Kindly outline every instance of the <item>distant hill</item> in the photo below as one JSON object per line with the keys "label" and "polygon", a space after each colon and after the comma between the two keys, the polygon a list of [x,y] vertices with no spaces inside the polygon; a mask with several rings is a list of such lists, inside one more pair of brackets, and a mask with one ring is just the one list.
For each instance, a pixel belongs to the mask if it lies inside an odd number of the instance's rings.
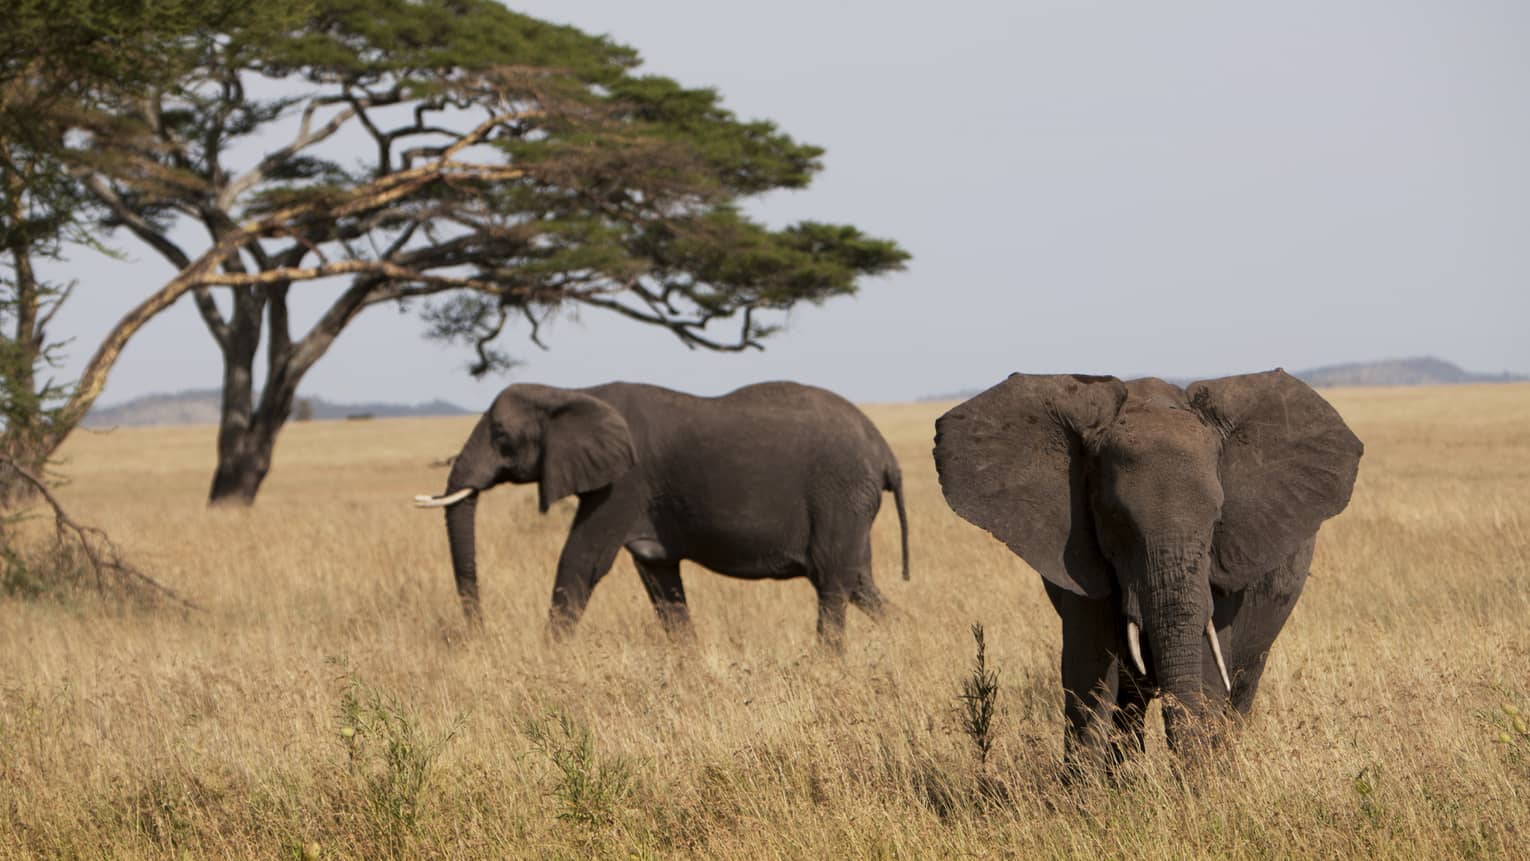
{"label": "distant hill", "polygon": [[[1418,357],[1332,365],[1291,373],[1314,387],[1397,386],[1516,382],[1530,380],[1527,376],[1507,373],[1489,374],[1469,372],[1450,362],[1434,357]],[[921,397],[925,401],[965,400],[983,390],[987,386]],[[1163,377],[1166,381],[1183,387],[1200,379],[1207,379],[1218,375],[1210,374],[1202,377]]]}
{"label": "distant hill", "polygon": [[1293,374],[1314,387],[1435,385],[1444,384],[1516,382],[1530,379],[1524,376],[1505,373],[1499,374],[1486,374],[1469,372],[1450,362],[1434,357],[1419,357],[1325,366]]}
{"label": "distant hill", "polygon": [[[82,424],[88,427],[217,424],[219,420],[221,393],[214,388],[166,394],[151,394],[108,407],[98,407],[90,412]],[[307,401],[312,407],[314,420],[344,419],[353,416],[390,417],[463,415],[471,412],[443,400],[411,405],[380,403],[341,404],[315,397],[299,397],[299,401]]]}

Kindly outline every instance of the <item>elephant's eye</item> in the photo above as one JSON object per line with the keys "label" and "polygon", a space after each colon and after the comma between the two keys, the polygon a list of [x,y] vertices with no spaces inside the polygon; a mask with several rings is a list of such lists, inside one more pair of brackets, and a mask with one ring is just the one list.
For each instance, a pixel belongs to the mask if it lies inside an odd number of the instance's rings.
{"label": "elephant's eye", "polygon": [[497,429],[491,430],[491,443],[497,451],[508,454],[514,450],[514,443],[510,436]]}

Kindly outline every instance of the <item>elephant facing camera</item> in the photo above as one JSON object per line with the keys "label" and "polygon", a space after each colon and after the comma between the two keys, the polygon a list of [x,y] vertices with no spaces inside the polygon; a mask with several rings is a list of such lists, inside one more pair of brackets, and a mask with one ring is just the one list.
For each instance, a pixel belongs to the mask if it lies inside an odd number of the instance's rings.
{"label": "elephant facing camera", "polygon": [[1219,741],[1228,718],[1249,713],[1272,645],[1295,605],[1307,577],[1320,524],[1347,507],[1364,447],[1329,403],[1306,384],[1280,370],[1176,386],[1154,378],[1125,382],[1113,377],[1017,374],[954,408],[937,420],[934,453],[942,490],[952,510],[1002,541],[1042,576],[1047,594],[1062,622],[1062,675],[1068,759],[1106,757],[1112,762],[1144,746],[1144,717],[1148,701],[1161,695],[1168,745],[1187,753]]}

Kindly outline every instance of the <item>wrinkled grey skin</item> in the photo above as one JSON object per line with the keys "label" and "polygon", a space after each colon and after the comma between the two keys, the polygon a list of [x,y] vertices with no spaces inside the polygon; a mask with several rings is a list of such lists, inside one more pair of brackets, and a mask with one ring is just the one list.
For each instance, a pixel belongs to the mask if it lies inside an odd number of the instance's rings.
{"label": "wrinkled grey skin", "polygon": [[[1249,711],[1272,644],[1294,606],[1307,577],[1318,526],[1348,505],[1363,446],[1329,404],[1304,383],[1278,370],[1193,383],[1185,390],[1156,379],[1017,374],[946,413],[937,423],[935,457],[944,494],[955,512],[998,537],[1044,577],[1047,592],[1063,623],[1062,671],[1069,761],[1098,757],[1110,762],[1143,745],[1143,712],[1150,697],[1162,693],[1169,745],[1189,752],[1217,739],[1218,716]],[[1139,625],[1146,675],[1137,673],[1126,646],[1128,622]],[[1225,688],[1205,631],[1211,618],[1232,685]]]}
{"label": "wrinkled grey skin", "polygon": [[[848,601],[877,618],[885,603],[873,580],[869,531],[885,490],[893,491],[902,527],[904,575],[907,579],[907,530],[899,466],[880,433],[856,407],[829,391],[787,382],[755,384],[717,398],[698,397],[649,385],[616,383],[576,390],[521,384],[503,390],[473,430],[454,463],[443,496],[468,487],[480,492],[503,482],[538,483],[541,510],[567,495],[578,495],[578,509],[557,566],[550,616],[555,635],[569,634],[584,611],[592,590],[622,548],[629,550],[662,623],[673,633],[689,633],[689,618],[678,563],[689,559],[717,572],[745,579],[807,577],[817,590],[819,638],[838,648]],[[480,619],[474,544],[475,494],[447,508],[446,520],[457,589],[470,621]]]}

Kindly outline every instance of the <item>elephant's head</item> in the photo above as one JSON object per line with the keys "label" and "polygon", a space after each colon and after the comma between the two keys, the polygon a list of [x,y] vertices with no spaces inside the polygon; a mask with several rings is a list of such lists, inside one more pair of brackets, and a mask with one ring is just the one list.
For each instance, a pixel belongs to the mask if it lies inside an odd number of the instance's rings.
{"label": "elephant's head", "polygon": [[417,507],[445,507],[450,550],[458,592],[469,620],[478,621],[479,611],[475,561],[474,524],[477,493],[499,484],[539,482],[539,504],[543,513],[557,499],[606,487],[627,472],[636,461],[627,423],[612,406],[587,394],[539,385],[520,384],[505,388],[478,422],[454,461],[443,495],[415,497]]}
{"label": "elephant's head", "polygon": [[1125,383],[1115,377],[1017,374],[946,413],[937,423],[935,457],[944,494],[955,512],[998,537],[1053,585],[1088,598],[1116,601],[1122,618],[1122,640],[1139,671],[1172,698],[1165,713],[1172,745],[1178,722],[1227,696],[1225,665],[1211,623],[1214,591],[1236,592],[1291,557],[1325,520],[1343,509],[1350,496],[1363,446],[1328,403],[1301,381],[1278,370],[1195,383],[1187,390],[1153,379]]}

